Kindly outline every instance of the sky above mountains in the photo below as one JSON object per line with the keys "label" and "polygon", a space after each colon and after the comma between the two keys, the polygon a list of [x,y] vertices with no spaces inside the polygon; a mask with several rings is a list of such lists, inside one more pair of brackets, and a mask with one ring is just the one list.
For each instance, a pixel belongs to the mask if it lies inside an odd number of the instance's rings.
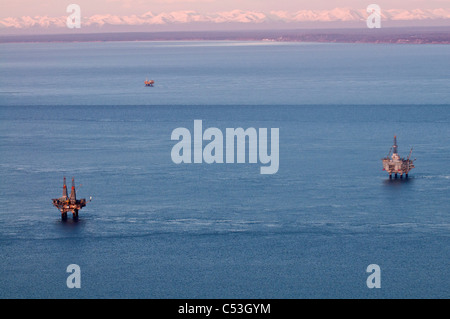
{"label": "sky above mountains", "polygon": [[49,16],[54,17],[64,15],[68,5],[74,3],[80,6],[84,15],[89,16],[100,14],[123,15],[140,15],[149,11],[158,13],[165,12],[192,10],[203,14],[207,13],[236,10],[269,12],[284,10],[289,11],[312,10],[330,10],[337,8],[365,9],[370,3],[375,3],[383,9],[402,9],[406,10],[419,9],[429,9],[450,8],[450,0],[342,0],[336,1],[330,0],[228,0],[111,0],[15,0],[1,0],[0,18],[30,16]]}
{"label": "sky above mountains", "polygon": [[78,4],[81,9],[81,22],[83,27],[98,28],[105,26],[166,26],[190,23],[225,26],[230,23],[245,25],[266,25],[284,23],[290,25],[297,23],[324,23],[361,22],[362,27],[368,16],[366,9],[372,2],[380,6],[382,21],[417,21],[429,25],[438,20],[440,25],[450,25],[450,0],[368,0],[365,4],[364,0],[348,0],[332,1],[318,0],[314,1],[306,0],[151,0],[19,0],[12,1],[6,0],[0,0],[2,9],[0,13],[0,34],[13,30],[36,29],[45,29],[49,31],[66,28],[67,6],[72,3]]}

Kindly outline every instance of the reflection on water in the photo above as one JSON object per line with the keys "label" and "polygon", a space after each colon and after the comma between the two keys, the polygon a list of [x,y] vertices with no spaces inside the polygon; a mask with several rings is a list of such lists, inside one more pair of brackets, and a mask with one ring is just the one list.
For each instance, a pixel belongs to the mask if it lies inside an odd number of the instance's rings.
{"label": "reflection on water", "polygon": [[396,178],[391,179],[387,178],[387,179],[383,181],[384,185],[389,186],[401,187],[402,185],[406,185],[410,184],[414,182],[415,178],[410,176],[411,177],[400,179],[401,178],[394,179]]}
{"label": "reflection on water", "polygon": [[65,220],[61,219],[61,218],[56,222],[55,223],[55,232],[57,233],[57,237],[62,237],[60,238],[68,237],[77,236],[75,237],[81,236],[84,234],[86,225],[86,220],[81,217],[77,219],[73,219],[72,217],[69,217]]}

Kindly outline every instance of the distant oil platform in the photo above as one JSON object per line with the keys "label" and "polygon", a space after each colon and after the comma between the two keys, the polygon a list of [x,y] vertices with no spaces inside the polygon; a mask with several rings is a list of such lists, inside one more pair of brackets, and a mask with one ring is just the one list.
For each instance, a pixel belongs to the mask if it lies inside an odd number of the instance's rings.
{"label": "distant oil platform", "polygon": [[144,80],[145,86],[152,87],[154,86],[152,85],[156,82],[153,80],[148,80],[148,78],[146,78],[145,82]]}
{"label": "distant oil platform", "polygon": [[[409,155],[406,159],[402,158],[398,155],[398,149],[396,136],[394,136],[394,143],[389,152],[388,156],[382,159],[383,165],[383,170],[389,172],[389,178],[392,179],[392,175],[393,173],[396,179],[400,174],[400,178],[403,178],[403,174],[405,174],[405,178],[408,178],[408,175],[411,169],[415,168],[414,163],[415,159],[411,161],[412,147],[409,154]],[[390,155],[392,151],[392,156]]]}
{"label": "distant oil platform", "polygon": [[[52,199],[54,206],[60,210],[62,219],[65,220],[67,219],[67,214],[70,210],[72,212],[74,220],[78,219],[78,211],[84,207],[85,207],[87,202],[86,199],[82,199],[78,200],[76,198],[76,194],[74,178],[72,178],[72,184],[70,198],[68,195],[66,183],[66,179],[64,176],[63,188],[63,192],[62,197],[56,199]],[[88,201],[90,202],[92,198]]]}

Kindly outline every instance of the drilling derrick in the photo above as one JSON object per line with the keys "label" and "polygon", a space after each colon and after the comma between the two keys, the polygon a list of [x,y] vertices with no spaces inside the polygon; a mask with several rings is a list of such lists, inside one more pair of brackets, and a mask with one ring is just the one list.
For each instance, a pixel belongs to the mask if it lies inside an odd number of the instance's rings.
{"label": "drilling derrick", "polygon": [[393,154],[397,154],[398,157],[398,149],[396,136],[394,136],[394,145],[392,146],[393,150]]}
{"label": "drilling derrick", "polygon": [[60,210],[62,219],[65,220],[67,219],[67,214],[70,210],[73,215],[73,219],[78,219],[78,211],[87,205],[86,199],[82,199],[78,200],[76,198],[76,194],[74,178],[72,178],[72,184],[70,198],[67,194],[66,178],[64,176],[63,189],[63,193],[62,197],[56,199],[52,199],[54,206]]}
{"label": "drilling derrick", "polygon": [[406,178],[408,178],[409,171],[414,168],[415,168],[414,164],[414,160],[410,159],[412,152],[412,147],[409,154],[408,159],[401,158],[398,154],[398,148],[396,136],[394,136],[394,143],[391,149],[392,151],[392,155],[393,156],[389,157],[391,152],[389,152],[388,156],[382,159],[383,165],[383,169],[389,173],[389,178],[392,179],[392,175],[393,173],[396,179],[399,174],[402,179],[404,173]]}
{"label": "drilling derrick", "polygon": [[70,202],[72,203],[76,203],[76,196],[75,185],[74,178],[72,178],[72,184],[70,198]]}
{"label": "drilling derrick", "polygon": [[67,200],[68,196],[66,182],[66,178],[64,177],[63,187],[63,191],[62,198],[63,199]]}

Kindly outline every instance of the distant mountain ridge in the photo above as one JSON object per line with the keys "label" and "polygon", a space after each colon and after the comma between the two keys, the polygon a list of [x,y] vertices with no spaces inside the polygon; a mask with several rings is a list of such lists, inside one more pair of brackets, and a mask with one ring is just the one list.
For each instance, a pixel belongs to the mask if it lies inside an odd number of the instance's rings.
{"label": "distant mountain ridge", "polygon": [[[220,24],[231,23],[248,24],[271,23],[280,23],[319,22],[350,22],[365,21],[369,15],[365,9],[336,8],[331,10],[301,10],[293,12],[283,11],[272,11],[268,12],[236,10],[204,14],[193,11],[181,11],[154,13],[150,11],[140,15],[133,15],[123,16],[107,14],[98,14],[87,17],[82,15],[81,26],[102,27],[106,25],[123,26],[156,25],[168,25],[190,23]],[[450,20],[450,8],[442,9],[416,9],[412,10],[390,9],[381,11],[382,21],[401,21]],[[5,29],[44,28],[66,28],[67,15],[58,17],[38,16],[33,17],[25,16],[18,18],[11,17],[0,19],[0,31]]]}

